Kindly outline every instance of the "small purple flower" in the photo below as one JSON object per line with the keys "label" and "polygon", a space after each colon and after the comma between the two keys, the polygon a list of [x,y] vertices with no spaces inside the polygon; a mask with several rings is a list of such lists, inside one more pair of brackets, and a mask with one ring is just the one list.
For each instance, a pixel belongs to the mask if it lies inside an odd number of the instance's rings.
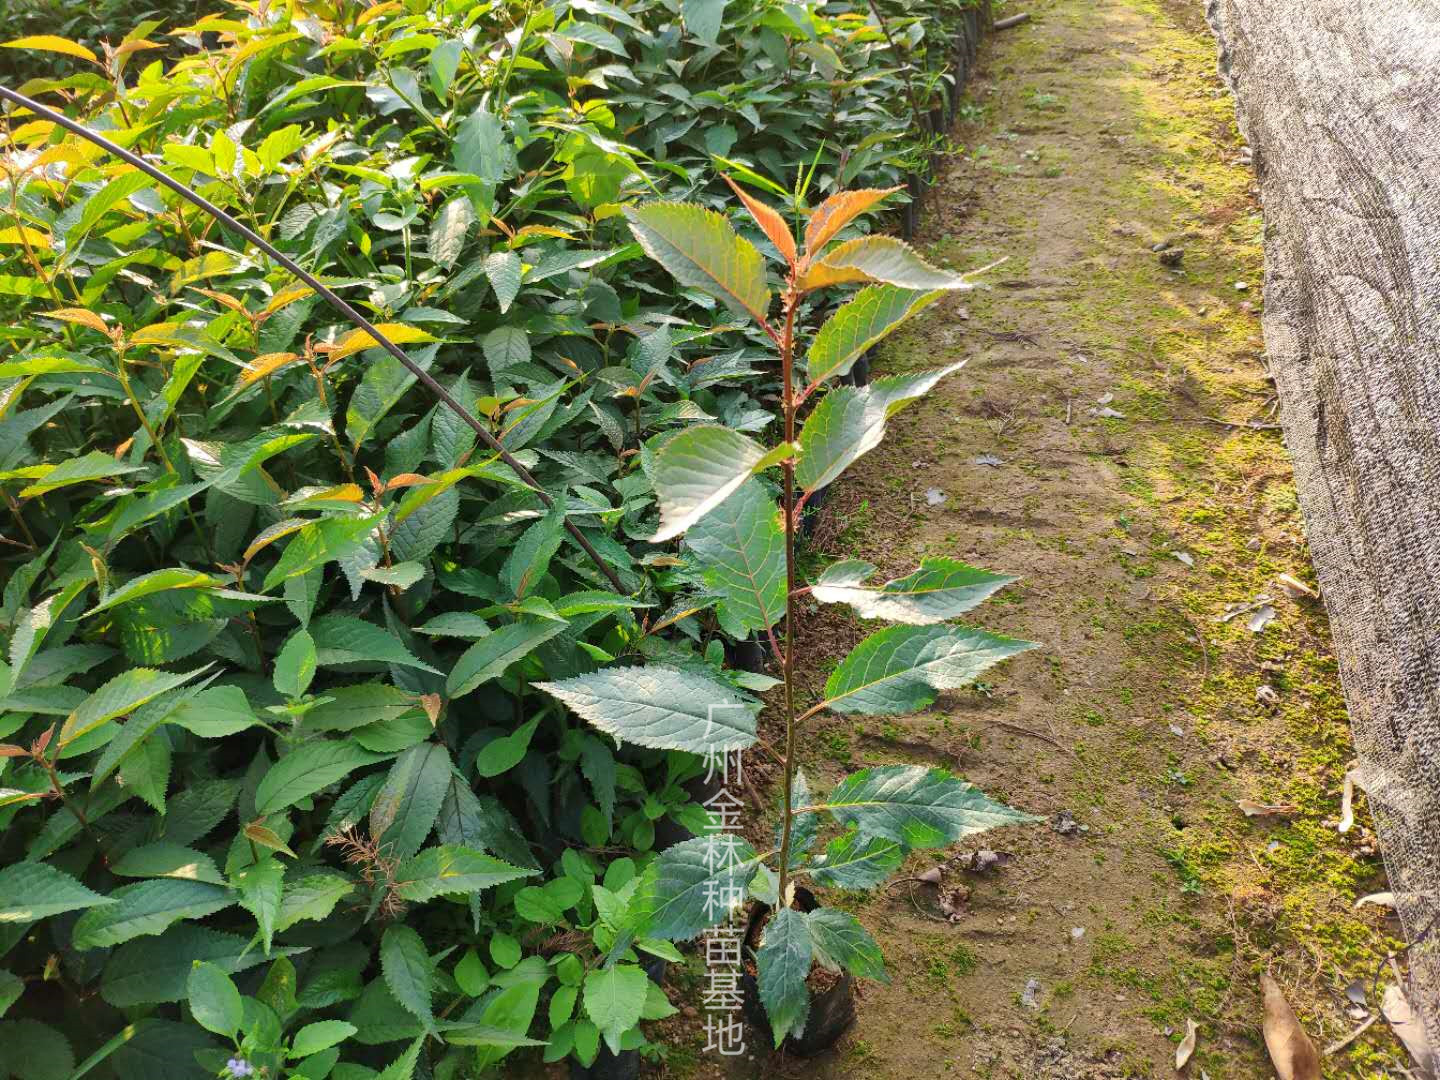
{"label": "small purple flower", "polygon": [[226,1068],[229,1075],[237,1080],[241,1080],[252,1075],[254,1071],[253,1066],[242,1058],[232,1058],[227,1061]]}

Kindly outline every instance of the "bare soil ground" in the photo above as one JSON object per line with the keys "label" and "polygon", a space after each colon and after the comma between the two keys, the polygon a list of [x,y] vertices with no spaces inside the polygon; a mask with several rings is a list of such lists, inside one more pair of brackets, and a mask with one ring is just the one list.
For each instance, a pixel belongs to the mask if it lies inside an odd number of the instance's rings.
{"label": "bare soil ground", "polygon": [[[1042,643],[983,686],[902,721],[825,717],[804,734],[807,774],[823,787],[858,766],[900,761],[943,764],[1014,805],[1072,824],[1013,829],[981,838],[1010,861],[981,874],[947,866],[944,886],[965,896],[954,922],[940,916],[933,885],[909,882],[879,896],[827,898],[858,913],[884,945],[894,981],[864,987],[859,1021],[833,1052],[811,1062],[782,1061],[756,1045],[729,1076],[1110,1078],[1170,1076],[1187,1019],[1201,1026],[1190,1077],[1270,1077],[1260,1032],[1259,974],[1272,971],[1321,1048],[1353,1030],[1342,990],[1399,946],[1381,908],[1354,909],[1355,898],[1385,887],[1373,837],[1363,823],[1343,836],[1335,828],[1350,740],[1322,606],[1284,591],[1279,575],[1313,581],[1261,349],[1261,211],[1199,5],[1138,0],[1033,0],[1031,21],[988,42],[939,184],[927,199],[922,245],[934,260],[968,270],[1004,257],[986,289],[945,300],[886,352],[881,374],[967,359],[969,366],[892,424],[890,437],[836,492],[818,538],[821,549],[904,574],[926,555],[951,555],[1024,579],[974,613],[980,625]],[[866,628],[831,608],[810,610],[802,646],[813,688]],[[1326,1076],[1380,1077],[1405,1058],[1381,1024],[1326,1061]],[[680,1077],[718,1074],[721,1066],[690,1043],[676,1048],[659,1072]],[[1222,622],[1226,609],[1264,596],[1275,618],[1253,631],[1250,612]],[[914,856],[908,875],[983,845]],[[1246,817],[1239,798],[1283,807],[1275,816]],[[1172,266],[1153,249],[1168,244],[1184,252]],[[677,973],[678,998],[697,978]]]}

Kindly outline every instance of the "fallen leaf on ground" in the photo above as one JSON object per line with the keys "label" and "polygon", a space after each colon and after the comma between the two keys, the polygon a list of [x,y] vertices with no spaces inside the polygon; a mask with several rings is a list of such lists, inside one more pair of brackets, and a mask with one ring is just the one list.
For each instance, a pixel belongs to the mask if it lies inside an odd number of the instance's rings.
{"label": "fallen leaf on ground", "polygon": [[1276,612],[1272,605],[1265,604],[1253,612],[1247,622],[1247,628],[1253,633],[1260,633],[1276,618]]}
{"label": "fallen leaf on ground", "polygon": [[1176,1049],[1175,1066],[1177,1072],[1184,1070],[1195,1050],[1199,1027],[1193,1020],[1186,1018],[1186,1034]]}
{"label": "fallen leaf on ground", "polygon": [[1268,975],[1261,975],[1261,984],[1264,1006],[1263,1032],[1265,1043],[1279,1080],[1321,1080],[1319,1056],[1313,1044],[1301,1026],[1278,983]]}
{"label": "fallen leaf on ground", "polygon": [[1194,567],[1195,563],[1194,557],[1188,552],[1176,550],[1170,553],[1175,559],[1188,567]]}
{"label": "fallen leaf on ground", "polygon": [[1223,613],[1213,619],[1218,623],[1226,623],[1241,615],[1250,613],[1270,604],[1273,598],[1265,594],[1259,594],[1251,602],[1238,602],[1228,605]]}
{"label": "fallen leaf on ground", "polygon": [[1396,1036],[1406,1048],[1420,1070],[1427,1075],[1433,1075],[1436,1064],[1436,1059],[1420,1018],[1411,1007],[1403,991],[1398,984],[1392,984],[1386,988],[1380,1011]]}
{"label": "fallen leaf on ground", "polygon": [[1299,808],[1290,804],[1266,804],[1247,799],[1240,799],[1236,801],[1237,807],[1248,817],[1290,817],[1297,813]]}

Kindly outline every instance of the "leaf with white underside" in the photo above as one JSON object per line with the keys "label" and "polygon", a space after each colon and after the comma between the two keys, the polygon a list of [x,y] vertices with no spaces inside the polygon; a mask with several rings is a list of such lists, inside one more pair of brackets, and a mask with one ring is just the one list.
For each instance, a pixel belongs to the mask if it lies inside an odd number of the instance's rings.
{"label": "leaf with white underside", "polygon": [[974,287],[962,276],[930,265],[905,242],[889,236],[871,235],[844,242],[819,261],[810,266],[800,281],[800,289],[807,290],[828,286],[860,282],[884,283],[910,289],[968,290]]}
{"label": "leaf with white underside", "polygon": [[636,964],[617,964],[610,967],[593,970],[587,975],[584,990],[584,1005],[586,1013],[599,1030],[612,1052],[618,1054],[621,1050],[621,1036],[639,1023],[650,983],[645,971]]}
{"label": "leaf with white underside", "polygon": [[555,696],[598,729],[624,742],[660,749],[674,749],[700,753],[742,749],[754,743],[756,703],[739,695],[731,687],[698,673],[657,665],[605,669],[555,682],[536,683],[536,687]]}
{"label": "leaf with white underside", "polygon": [[837,712],[873,715],[906,715],[932,704],[939,691],[966,687],[993,665],[1036,646],[1032,643],[962,626],[892,626],[863,639],[831,674],[826,684],[824,706]]}
{"label": "leaf with white underside", "polygon": [[922,291],[900,288],[890,285],[874,285],[862,289],[848,302],[835,311],[819,330],[807,354],[807,378],[813,383],[845,375],[864,353],[891,333],[909,318],[931,304],[943,294],[940,290]]}
{"label": "leaf with white underside", "polygon": [[96,893],[69,875],[45,863],[33,862],[16,862],[0,870],[0,923],[28,923],[45,917],[79,909],[114,904],[114,900]]}
{"label": "leaf with white underside", "polygon": [[172,879],[155,879],[120,887],[111,893],[115,903],[87,911],[75,924],[72,935],[73,946],[79,950],[117,945],[139,936],[160,934],[172,924],[182,919],[199,919],[235,904],[235,896],[223,887],[204,882]]}
{"label": "leaf with white underside", "polygon": [[738,315],[747,315],[763,324],[771,301],[762,256],[753,244],[739,236],[724,216],[693,204],[659,202],[624,209],[632,230],[645,252],[684,286],[696,288],[720,299]]}
{"label": "leaf with white underside", "polygon": [[822,966],[832,971],[846,970],[856,977],[876,979],[888,983],[882,952],[879,945],[854,915],[834,908],[822,907],[805,914],[805,918],[812,938],[815,960]]}
{"label": "leaf with white underside", "polygon": [[801,452],[795,468],[796,483],[807,493],[833,482],[856,460],[879,445],[884,437],[888,419],[933,388],[940,380],[963,366],[964,361],[942,368],[914,375],[898,376],[879,380],[863,388],[840,386],[832,388],[820,401],[805,422],[798,441]]}
{"label": "leaf with white underside", "polygon": [[790,1034],[797,1036],[803,1033],[810,1011],[810,997],[806,983],[813,961],[813,941],[805,916],[795,908],[781,908],[765,927],[762,941],[756,955],[759,996],[765,1007],[776,1047]]}
{"label": "leaf with white underside", "polygon": [[745,638],[753,631],[770,629],[784,614],[785,590],[784,537],[778,509],[759,481],[752,478],[709,514],[693,525],[686,534],[686,543],[700,565],[707,590],[720,597],[716,613],[723,630],[734,638]]}
{"label": "leaf with white underside", "polygon": [[672,437],[657,451],[651,477],[661,513],[661,526],[650,542],[657,543],[677,537],[739,489],[751,475],[780,462],[791,453],[788,443],[768,452],[758,443],[737,431],[716,425],[695,425]]}
{"label": "leaf with white underside", "polygon": [[518,868],[492,856],[462,846],[442,845],[423,850],[417,855],[402,862],[396,870],[397,892],[401,898],[416,902],[422,902],[442,895],[475,893],[487,888],[523,877],[535,875],[536,871]]}
{"label": "leaf with white underside", "polygon": [[858,560],[845,560],[828,566],[811,588],[812,597],[822,603],[847,603],[862,617],[918,625],[932,624],[956,617],[975,607],[1001,588],[1018,579],[992,573],[949,558],[928,558],[922,560],[920,568],[906,576],[877,585],[864,584],[876,570],[872,564]]}
{"label": "leaf with white underside", "polygon": [[725,920],[731,913],[721,898],[732,897],[738,906],[744,902],[746,888],[759,869],[762,860],[745,840],[732,832],[708,836],[701,836],[670,846],[655,859],[645,873],[632,900],[632,910],[637,915],[637,932],[644,936],[666,940],[687,940]]}
{"label": "leaf with white underside", "polygon": [[843,825],[856,825],[861,838],[879,837],[913,848],[943,847],[975,833],[1002,826],[1031,823],[1042,820],[989,798],[973,785],[952,776],[943,769],[920,766],[893,765],[864,769],[844,778],[825,801],[806,809],[810,812],[827,811]]}

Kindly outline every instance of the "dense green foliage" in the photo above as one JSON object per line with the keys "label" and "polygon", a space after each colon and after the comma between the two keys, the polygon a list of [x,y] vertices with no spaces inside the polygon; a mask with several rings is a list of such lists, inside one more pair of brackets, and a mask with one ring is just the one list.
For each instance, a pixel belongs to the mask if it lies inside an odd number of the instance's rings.
{"label": "dense green foliage", "polygon": [[[153,160],[247,222],[373,317],[534,472],[558,508],[547,506],[387,354],[200,212],[87,143],[21,113],[6,116],[0,208],[0,488],[6,500],[0,617],[8,642],[0,675],[0,1074],[50,1080],[94,1053],[90,1076],[213,1075],[235,1059],[274,1075],[408,1078],[422,1057],[438,1076],[469,1075],[518,1051],[555,1059],[641,1044],[638,1022],[672,1009],[637,966],[702,928],[672,905],[657,913],[656,824],[702,830],[706,817],[681,786],[701,769],[697,751],[750,743],[766,677],[724,668],[722,639],[772,627],[784,579],[749,593],[738,584],[721,512],[692,526],[684,547],[653,540],[673,514],[654,494],[675,434],[775,437],[773,353],[765,333],[744,317],[769,300],[759,250],[750,247],[733,291],[651,268],[624,208],[655,193],[724,208],[723,171],[771,191],[795,220],[854,181],[896,183],[919,161],[903,60],[939,64],[925,46],[951,8],[925,3],[890,24],[908,56],[897,56],[861,4],[671,3],[414,3],[244,5],[178,31],[148,21],[102,50],[43,36],[20,41],[27,72],[42,54],[64,73],[23,86]],[[644,679],[661,716],[580,724],[537,680],[574,706],[585,680]],[[827,376],[842,373],[864,338],[842,327],[816,338]],[[729,705],[730,725],[686,726],[685,698]],[[876,265],[835,257],[835,283],[875,279]],[[566,536],[576,524],[609,564],[604,574]],[[796,314],[814,328],[831,301],[820,288]],[[923,705],[926,691],[900,677],[893,702]],[[827,849],[829,884],[846,885],[844,852]],[[706,508],[754,515],[755,504],[720,496]],[[897,321],[904,310],[871,295],[872,319]],[[849,216],[835,253],[874,219]],[[840,443],[818,486],[849,463]]]}

